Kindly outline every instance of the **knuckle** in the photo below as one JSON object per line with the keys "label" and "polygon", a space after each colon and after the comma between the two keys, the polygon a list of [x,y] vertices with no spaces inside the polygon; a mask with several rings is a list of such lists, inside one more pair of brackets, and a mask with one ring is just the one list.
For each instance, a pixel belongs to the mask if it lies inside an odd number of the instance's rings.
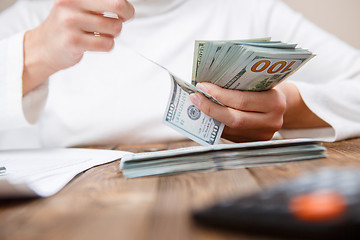
{"label": "knuckle", "polygon": [[216,90],[216,86],[214,89],[214,86],[205,85],[206,87],[206,93],[207,93],[212,96],[218,99],[218,98],[222,96],[222,94],[218,91]]}
{"label": "knuckle", "polygon": [[246,119],[238,115],[235,116],[233,116],[229,121],[228,126],[231,128],[239,128],[243,127],[246,123],[245,124]]}
{"label": "knuckle", "polygon": [[54,7],[62,7],[68,5],[70,3],[71,3],[72,0],[56,0],[54,3]]}
{"label": "knuckle", "polygon": [[126,1],[124,0],[113,0],[113,7],[115,10],[119,10],[124,8],[126,5]]}
{"label": "knuckle", "polygon": [[277,104],[278,109],[280,113],[284,113],[286,109],[286,101],[279,101]]}
{"label": "knuckle", "polygon": [[94,16],[93,22],[92,24],[97,27],[100,28],[100,29],[104,27],[104,18],[102,17],[96,16],[95,18]]}
{"label": "knuckle", "polygon": [[242,97],[238,97],[235,104],[234,105],[235,108],[239,110],[246,109],[248,108],[249,103],[246,98]]}
{"label": "knuckle", "polygon": [[82,56],[84,52],[85,51],[79,48],[73,48],[75,49],[71,49],[69,55],[71,58],[72,59],[74,60],[79,59],[78,61],[75,62],[78,62],[80,61],[80,56]]}
{"label": "knuckle", "polygon": [[285,112],[286,106],[286,100],[285,95],[277,91],[273,91],[272,93],[274,94],[273,101],[273,105],[276,110],[281,113]]}
{"label": "knuckle", "polygon": [[119,35],[122,29],[122,22],[120,21],[115,21],[114,25],[113,23],[114,34],[115,36]]}
{"label": "knuckle", "polygon": [[274,134],[275,133],[270,132],[268,133],[264,133],[258,136],[258,140],[262,141],[266,141],[271,140]]}
{"label": "knuckle", "polygon": [[281,118],[278,120],[273,122],[271,129],[272,132],[275,132],[281,129],[283,124],[283,118]]}
{"label": "knuckle", "polygon": [[201,105],[201,111],[207,115],[212,116],[211,113],[212,115],[212,110],[210,106],[205,102],[203,101]]}
{"label": "knuckle", "polygon": [[105,51],[111,51],[113,49],[114,45],[114,40],[112,39],[110,40],[109,40],[107,44],[105,46]]}
{"label": "knuckle", "polygon": [[269,119],[268,124],[265,126],[264,127],[265,132],[266,132],[273,134],[282,128],[283,123],[283,119],[284,118],[280,117],[276,119]]}
{"label": "knuckle", "polygon": [[72,14],[62,14],[62,16],[61,20],[64,25],[65,26],[71,28],[75,26],[77,22],[76,16]]}
{"label": "knuckle", "polygon": [[112,49],[114,45],[114,40],[111,38],[103,38],[105,39],[101,39],[103,40],[99,42],[97,47],[99,50],[106,51],[106,52],[112,50]]}
{"label": "knuckle", "polygon": [[77,48],[80,44],[81,40],[80,36],[76,35],[78,34],[72,33],[71,32],[66,35],[66,39],[65,41],[67,46],[72,47],[73,47]]}

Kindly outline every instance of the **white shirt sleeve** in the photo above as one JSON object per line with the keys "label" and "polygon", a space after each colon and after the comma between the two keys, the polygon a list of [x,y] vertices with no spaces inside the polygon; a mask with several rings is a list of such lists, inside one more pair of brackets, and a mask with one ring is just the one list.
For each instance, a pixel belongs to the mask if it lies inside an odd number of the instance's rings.
{"label": "white shirt sleeve", "polygon": [[23,53],[23,42],[25,31],[37,26],[47,14],[51,2],[37,1],[19,1],[11,7],[0,14],[0,47],[0,110],[1,114],[0,121],[0,130],[20,128],[36,122],[46,101],[47,93],[47,83],[23,97],[22,93]]}
{"label": "white shirt sleeve", "polygon": [[360,136],[360,51],[352,47],[305,19],[301,14],[297,13],[280,1],[264,1],[262,5],[268,8],[269,15],[258,22],[259,30],[263,26],[267,26],[267,34],[275,40],[279,40],[287,42],[298,43],[300,47],[308,49],[317,55],[287,80],[292,82],[297,86],[304,101],[311,111],[312,111],[331,126],[331,128],[309,129],[299,129],[295,130],[283,129],[280,132],[281,136],[286,138],[303,137],[319,138],[325,141],[335,141]]}

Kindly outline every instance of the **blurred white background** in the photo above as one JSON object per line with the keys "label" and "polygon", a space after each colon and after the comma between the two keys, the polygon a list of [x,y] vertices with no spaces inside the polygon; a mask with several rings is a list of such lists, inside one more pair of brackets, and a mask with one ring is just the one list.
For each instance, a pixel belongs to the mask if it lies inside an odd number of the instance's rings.
{"label": "blurred white background", "polygon": [[[360,22],[360,16],[359,12],[360,8],[360,0],[282,0],[286,3],[312,21],[326,30],[334,34],[341,39],[360,49],[360,27],[358,26]],[[0,11],[13,4],[16,0],[0,0]]]}
{"label": "blurred white background", "polygon": [[339,38],[360,49],[360,27],[358,26],[360,23],[360,0],[282,0],[294,9],[302,13],[306,17],[329,32],[333,33]]}

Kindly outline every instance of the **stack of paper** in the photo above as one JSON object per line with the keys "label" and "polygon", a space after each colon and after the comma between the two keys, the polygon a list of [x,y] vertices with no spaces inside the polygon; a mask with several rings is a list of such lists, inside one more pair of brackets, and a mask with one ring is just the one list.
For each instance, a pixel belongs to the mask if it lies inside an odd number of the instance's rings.
{"label": "stack of paper", "polygon": [[74,177],[78,174],[92,167],[119,159],[125,154],[130,153],[121,151],[109,150],[79,149],[36,149],[34,150],[18,150],[0,151],[0,161],[1,165],[5,166],[6,170],[5,174],[0,175],[0,199],[20,197],[46,197],[54,194],[60,190]]}
{"label": "stack of paper", "polygon": [[276,164],[293,161],[304,160],[326,157],[326,150],[319,141],[307,139],[298,139],[296,140],[280,140],[246,143],[193,147],[146,153],[141,153],[125,155],[122,159],[120,167],[122,168],[125,177],[130,178],[156,175],[175,174],[187,172],[203,172],[226,169],[233,169],[256,166],[267,164]]}

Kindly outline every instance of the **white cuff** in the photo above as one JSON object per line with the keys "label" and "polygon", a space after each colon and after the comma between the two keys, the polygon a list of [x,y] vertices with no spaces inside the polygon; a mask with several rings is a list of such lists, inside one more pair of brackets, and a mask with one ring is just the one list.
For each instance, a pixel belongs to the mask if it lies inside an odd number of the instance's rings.
{"label": "white cuff", "polygon": [[0,41],[0,110],[1,114],[0,121],[0,130],[6,130],[26,127],[36,122],[45,104],[47,96],[47,83],[41,86],[32,92],[28,93],[23,99],[23,83],[22,79],[24,58],[23,53],[23,44],[25,32],[22,32]]}
{"label": "white cuff", "polygon": [[48,94],[48,81],[46,81],[46,82],[30,92],[23,97],[23,110],[25,117],[30,124],[35,124],[38,120],[41,113],[44,108]]}
{"label": "white cuff", "polygon": [[22,84],[23,62],[23,41],[25,32],[22,32],[0,41],[0,110],[2,117],[0,117],[0,129],[7,129],[23,127],[29,124],[28,123],[24,116],[22,106]]}
{"label": "white cuff", "polygon": [[337,141],[354,137],[360,136],[360,111],[358,103],[359,99],[358,95],[360,87],[358,79],[350,80],[345,79],[341,81],[335,81],[324,84],[313,84],[302,82],[293,82],[297,87],[301,95],[304,102],[311,111],[316,114],[319,118],[328,123],[331,126],[327,128],[306,129],[290,130],[286,129],[280,131],[281,135],[287,138],[292,136],[295,134],[301,137],[319,138],[325,141]]}
{"label": "white cuff", "polygon": [[289,139],[302,138],[308,138],[315,139],[328,142],[333,142],[336,140],[335,137],[335,132],[333,128],[329,127],[325,128],[321,128],[301,129],[281,129],[278,133],[280,134],[281,138]]}

